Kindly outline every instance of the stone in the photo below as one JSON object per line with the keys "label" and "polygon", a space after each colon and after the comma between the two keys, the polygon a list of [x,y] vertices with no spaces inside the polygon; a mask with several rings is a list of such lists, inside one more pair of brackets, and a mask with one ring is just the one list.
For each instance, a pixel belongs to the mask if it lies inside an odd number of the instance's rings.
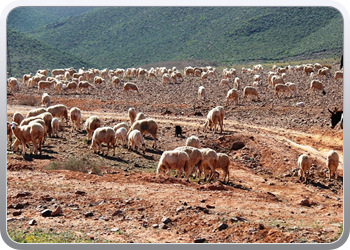
{"label": "stone", "polygon": [[62,210],[61,206],[57,206],[57,208],[52,212],[51,216],[56,216],[60,214],[61,214]]}
{"label": "stone", "polygon": [[51,216],[52,212],[50,209],[46,209],[42,211],[41,214],[43,217],[47,217]]}

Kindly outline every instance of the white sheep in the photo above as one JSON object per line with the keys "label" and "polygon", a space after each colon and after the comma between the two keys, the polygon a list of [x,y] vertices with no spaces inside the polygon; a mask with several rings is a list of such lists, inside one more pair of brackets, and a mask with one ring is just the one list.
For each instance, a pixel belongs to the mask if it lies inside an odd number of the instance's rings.
{"label": "white sheep", "polygon": [[114,126],[113,127],[114,131],[116,131],[120,128],[123,127],[128,131],[129,130],[129,126],[128,123],[124,122],[120,122],[122,123],[119,123]]}
{"label": "white sheep", "polygon": [[51,122],[52,132],[53,137],[55,135],[57,137],[59,137],[58,133],[60,125],[59,124],[59,119],[55,117],[54,117]]}
{"label": "white sheep", "polygon": [[184,151],[180,150],[174,150],[172,151],[164,151],[161,156],[158,165],[157,170],[157,174],[161,174],[165,173],[170,176],[170,170],[172,169],[176,170],[177,173],[181,173],[187,170],[187,172],[185,172],[185,176],[189,176],[190,172],[188,168],[189,158],[188,154]]}
{"label": "white sheep", "polygon": [[[44,137],[45,131],[43,126],[38,123],[33,123],[29,125],[25,125],[21,126],[14,122],[12,122],[11,127],[12,130],[16,137],[22,144],[22,154],[25,155],[26,153],[26,144],[30,142],[32,142],[34,150],[34,154],[37,154],[38,148],[39,147],[40,154],[41,154],[42,142]],[[32,154],[32,148],[30,148],[30,154]],[[37,143],[38,142],[39,145],[38,146]]]}
{"label": "white sheep", "polygon": [[39,94],[41,90],[45,89],[49,89],[57,82],[54,80],[49,81],[41,80],[38,83],[38,92]]}
{"label": "white sheep", "polygon": [[198,89],[198,99],[206,99],[206,94],[205,87],[204,86],[200,86]]}
{"label": "white sheep", "polygon": [[133,130],[128,132],[127,137],[128,135],[128,150],[130,150],[130,147],[134,152],[136,147],[137,151],[141,148],[141,146],[143,147],[143,151],[145,154],[145,145],[143,137],[141,133],[138,129],[133,129]]}
{"label": "white sheep", "polygon": [[23,121],[21,120],[24,120],[24,116],[19,112],[15,112],[13,115],[13,121],[17,123],[18,124],[19,124]]}
{"label": "white sheep", "polygon": [[11,77],[9,79],[8,77],[7,83],[7,87],[9,87],[9,89],[14,90],[19,90],[19,86],[17,78]]}
{"label": "white sheep", "polygon": [[234,82],[234,87],[237,89],[239,89],[239,87],[241,84],[241,79],[239,77],[235,77]]}
{"label": "white sheep", "polygon": [[138,93],[139,93],[138,86],[135,84],[130,82],[126,82],[123,87],[124,93],[125,91],[128,95],[128,91],[133,90],[137,92]]}
{"label": "white sheep", "polygon": [[26,118],[33,117],[46,112],[48,111],[44,108],[39,108],[31,110],[27,113]]}
{"label": "white sheep", "polygon": [[43,93],[41,103],[42,101],[42,106],[50,107],[49,106],[51,105],[50,99],[50,95],[49,97],[48,93]]}
{"label": "white sheep", "polygon": [[144,113],[141,112],[137,113],[137,114],[135,118],[135,121],[146,119],[146,115],[145,117]]}
{"label": "white sheep", "polygon": [[287,85],[283,84],[276,84],[275,87],[275,97],[276,95],[279,99],[279,95],[277,94],[282,93],[288,93],[291,97],[292,93],[290,89]]}
{"label": "white sheep", "polygon": [[200,148],[200,141],[198,137],[193,135],[189,137],[186,140],[186,146],[192,146],[190,147]]}
{"label": "white sheep", "polygon": [[221,86],[223,86],[225,85],[229,87],[229,79],[222,79],[219,84],[219,88]]}
{"label": "white sheep", "polygon": [[[92,138],[92,142],[90,148],[93,149],[94,153],[96,153],[98,151],[98,153],[102,152],[103,155],[104,153],[104,149],[103,151],[102,144],[103,142],[107,144],[107,151],[106,155],[108,155],[109,150],[112,146],[113,150],[113,157],[115,154],[115,133],[112,127],[98,127],[93,133]],[[98,150],[97,149],[98,146]]]}
{"label": "white sheep", "polygon": [[58,105],[51,106],[47,108],[47,111],[51,113],[53,117],[56,117],[62,119],[62,117],[64,118],[67,123],[69,119],[68,114],[68,108],[63,104],[56,104]]}
{"label": "white sheep", "polygon": [[301,181],[304,177],[304,182],[306,182],[308,177],[308,172],[311,166],[311,161],[307,155],[303,154],[298,158],[298,164],[299,170],[298,174],[299,174]]}
{"label": "white sheep", "polygon": [[317,89],[318,90],[322,91],[323,95],[327,94],[326,93],[324,89],[324,87],[321,81],[317,80],[312,80],[310,84],[310,90],[314,91],[312,92],[316,94],[315,90]]}
{"label": "white sheep", "polygon": [[343,79],[343,71],[335,71],[334,76],[334,80],[341,79]]}
{"label": "white sheep", "polygon": [[231,89],[227,92],[226,99],[226,103],[224,104],[228,105],[230,100],[233,100],[235,104],[238,104],[238,97],[239,97],[237,89]]}
{"label": "white sheep", "polygon": [[259,97],[258,92],[256,88],[251,86],[246,86],[243,91],[243,98],[246,98],[249,94],[250,96],[254,96],[258,99],[256,100],[259,100]]}
{"label": "white sheep", "polygon": [[220,133],[222,133],[223,129],[223,122],[222,111],[217,107],[209,111],[208,116],[207,114],[207,119],[203,127],[203,130],[205,133],[208,127],[211,129],[214,127],[213,133],[217,132],[216,131],[216,124],[219,124],[221,130]]}
{"label": "white sheep", "polygon": [[124,127],[119,127],[119,128],[115,130],[114,128],[113,128],[115,132],[116,142],[119,140],[123,141],[122,142],[122,145],[126,146],[127,144],[128,137],[127,133],[127,129]]}
{"label": "white sheep", "polygon": [[329,179],[333,178],[334,175],[334,179],[337,179],[338,177],[338,171],[337,171],[339,163],[339,156],[337,152],[333,150],[331,150],[327,155],[327,166],[329,170]]}
{"label": "white sheep", "polygon": [[288,81],[285,85],[289,87],[289,88],[292,92],[293,94],[294,92],[294,97],[296,97],[297,93],[297,84],[295,83],[289,82]]}
{"label": "white sheep", "polygon": [[78,85],[77,86],[77,87],[80,91],[82,94],[83,89],[87,89],[90,88],[94,89],[95,88],[94,85],[91,84],[87,81],[79,81]]}
{"label": "white sheep", "polygon": [[129,108],[128,110],[128,114],[130,121],[131,126],[134,122],[137,114],[135,109],[133,108]]}
{"label": "white sheep", "polygon": [[271,78],[271,80],[270,85],[274,88],[276,84],[285,84],[284,80],[281,76],[277,75],[273,75]]}
{"label": "white sheep", "polygon": [[[211,172],[209,176],[208,181],[210,181],[215,171],[215,167],[217,166],[218,158],[218,156],[214,149],[207,148],[201,148],[203,149],[199,149],[203,156],[203,160],[201,165],[200,165],[198,169],[197,176],[200,180],[202,173],[204,173],[205,168],[209,167]],[[206,180],[206,175],[205,178]]]}
{"label": "white sheep", "polygon": [[[198,148],[191,146],[183,146],[175,149],[175,150],[179,151],[183,151],[187,153],[189,157],[187,168],[184,169],[186,182],[187,180],[188,182],[189,175],[192,174],[195,169],[195,167],[202,169],[201,165],[203,161],[203,156],[201,152]],[[179,173],[180,175],[183,173]],[[178,175],[178,170],[177,173]]]}
{"label": "white sheep", "polygon": [[224,172],[223,177],[223,181],[225,184],[226,175],[227,177],[227,183],[229,180],[229,170],[230,160],[228,155],[224,153],[217,153],[218,159],[217,164],[215,168],[216,169],[220,169]]}
{"label": "white sheep", "polygon": [[151,147],[156,148],[157,146],[156,142],[157,138],[157,134],[158,126],[156,122],[152,119],[145,119],[143,120],[135,121],[131,126],[129,130],[128,135],[129,137],[130,132],[136,129],[140,131],[142,135],[147,134],[151,134],[154,140],[153,146]]}
{"label": "white sheep", "polygon": [[82,118],[81,110],[79,108],[75,107],[74,107],[69,110],[69,118],[71,123],[72,129],[71,128],[72,132],[74,128],[78,130],[80,130]]}
{"label": "white sheep", "polygon": [[90,141],[95,130],[101,126],[101,120],[96,116],[91,116],[86,120],[84,124],[84,128],[87,132],[88,134],[88,142]]}

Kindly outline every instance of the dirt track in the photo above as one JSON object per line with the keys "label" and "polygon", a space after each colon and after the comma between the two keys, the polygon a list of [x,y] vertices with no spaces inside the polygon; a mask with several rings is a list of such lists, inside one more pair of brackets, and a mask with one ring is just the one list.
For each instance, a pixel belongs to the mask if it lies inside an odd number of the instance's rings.
{"label": "dirt track", "polygon": [[[34,219],[39,223],[29,229],[46,228],[56,232],[71,231],[79,236],[91,238],[97,241],[108,240],[115,242],[173,242],[190,243],[199,238],[203,238],[208,242],[331,242],[338,238],[343,220],[343,191],[342,172],[343,144],[342,131],[337,127],[333,130],[329,128],[329,118],[327,108],[340,107],[342,103],[342,85],[330,78],[325,79],[327,96],[314,96],[308,90],[309,78],[302,75],[296,76],[290,75],[288,81],[297,82],[300,87],[298,97],[277,99],[266,85],[266,75],[264,71],[263,86],[259,87],[262,101],[256,102],[241,99],[238,105],[225,106],[224,133],[202,132],[201,128],[207,113],[213,106],[224,105],[226,89],[217,89],[217,80],[210,83],[204,83],[209,99],[204,101],[197,100],[196,91],[201,84],[199,80],[187,80],[183,83],[164,87],[159,83],[137,82],[142,90],[140,94],[125,95],[120,88],[107,85],[100,89],[91,90],[89,94],[78,94],[66,93],[62,95],[51,92],[52,104],[63,103],[70,108],[75,106],[83,110],[83,120],[94,114],[101,118],[104,126],[112,126],[121,121],[128,121],[127,108],[132,107],[152,118],[159,124],[158,142],[159,148],[154,150],[150,148],[152,140],[146,135],[146,154],[132,152],[120,146],[116,148],[116,157],[93,154],[86,143],[85,131],[70,133],[70,125],[62,127],[60,138],[48,138],[42,156],[24,157],[8,150],[8,217],[23,218],[8,222],[8,229],[18,228],[27,229],[29,220]],[[209,147],[228,154],[231,160],[229,184],[192,181],[188,183],[179,178],[156,175],[155,170],[162,152],[184,144],[187,137],[194,134],[199,137],[203,147]],[[8,120],[12,119],[13,112],[18,111],[24,114],[33,107],[25,104],[33,101],[35,106],[40,106],[40,96],[36,90],[23,87],[19,92],[8,95]],[[47,170],[51,162],[66,162],[70,157],[87,158],[100,169],[98,174],[75,172],[67,170]],[[308,185],[301,183],[296,175],[296,162],[301,153],[308,153],[317,169]],[[326,153],[333,148],[340,154],[339,180],[328,180],[324,175]],[[62,215],[55,217],[42,217],[40,212],[45,207],[53,209],[56,204],[63,208]],[[174,125],[181,125],[184,131],[182,139],[174,136]],[[19,216],[13,216],[15,204],[25,204]],[[160,229],[163,216],[172,220],[167,229]],[[244,84],[248,84],[251,76],[240,74]],[[244,146],[239,149],[233,149],[234,142],[241,142]],[[307,103],[304,108],[294,106],[299,100]],[[300,205],[301,200],[308,198],[309,205]],[[28,196],[22,197],[19,192],[30,192]],[[89,212],[93,213],[91,217],[85,215]],[[77,190],[86,192],[78,195]]]}

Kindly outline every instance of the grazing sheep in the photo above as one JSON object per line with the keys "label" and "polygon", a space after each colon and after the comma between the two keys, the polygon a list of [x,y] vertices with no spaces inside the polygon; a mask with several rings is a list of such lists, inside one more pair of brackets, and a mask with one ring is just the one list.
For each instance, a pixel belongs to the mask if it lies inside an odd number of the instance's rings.
{"label": "grazing sheep", "polygon": [[205,87],[204,86],[200,86],[198,89],[198,99],[206,99],[206,94]]}
{"label": "grazing sheep", "polygon": [[128,131],[129,130],[129,126],[126,122],[122,122],[117,124],[113,127],[114,131],[116,131],[120,128],[123,127]]}
{"label": "grazing sheep", "polygon": [[62,94],[62,92],[66,90],[66,84],[60,81],[61,82],[57,82],[54,86],[55,93]]}
{"label": "grazing sheep", "polygon": [[223,183],[225,183],[226,175],[227,177],[227,183],[229,180],[229,170],[230,160],[228,155],[224,153],[217,153],[218,159],[217,164],[215,168],[216,169],[222,169],[224,173],[223,178]]}
{"label": "grazing sheep", "polygon": [[105,79],[99,76],[95,76],[94,79],[93,83],[95,86],[100,85],[105,82]]}
{"label": "grazing sheep", "polygon": [[128,111],[128,115],[130,119],[130,124],[132,125],[134,123],[136,116],[136,112],[134,108],[129,108]]}
{"label": "grazing sheep", "polygon": [[189,146],[194,147],[199,149],[200,147],[200,142],[199,138],[193,135],[189,137],[186,140],[186,146]]}
{"label": "grazing sheep", "polygon": [[79,108],[75,107],[74,107],[69,110],[69,118],[72,125],[72,127],[71,131],[73,131],[74,128],[78,130],[80,130],[82,117],[81,110]]}
{"label": "grazing sheep", "polygon": [[106,155],[108,155],[109,150],[112,146],[113,150],[113,157],[115,154],[115,133],[112,127],[99,127],[93,132],[92,141],[90,148],[93,149],[94,153],[96,153],[97,151],[97,146],[98,148],[98,153],[100,153],[102,150],[102,154],[104,154],[104,149],[103,151],[102,144],[103,142],[107,144],[107,151]]}
{"label": "grazing sheep", "polygon": [[140,131],[142,135],[150,133],[154,140],[153,146],[151,147],[156,148],[157,146],[156,142],[157,138],[157,134],[158,126],[156,122],[152,119],[145,119],[143,120],[135,121],[131,126],[129,130],[128,135],[129,137],[130,132],[136,129]]}
{"label": "grazing sheep", "polygon": [[61,118],[64,117],[66,122],[68,122],[69,118],[68,117],[68,109],[65,105],[61,104],[56,104],[58,105],[51,106],[47,108],[47,111],[51,113],[53,117]]}
{"label": "grazing sheep", "polygon": [[[175,151],[183,151],[187,153],[189,157],[187,168],[184,168],[185,176],[186,181],[188,181],[190,175],[194,172],[195,168],[196,167],[200,168],[204,158],[200,150],[197,148],[190,146],[183,146],[175,149]],[[182,173],[180,172],[179,174],[181,175]],[[178,175],[178,170],[177,173]]]}
{"label": "grazing sheep", "polygon": [[10,87],[8,88],[14,91],[15,90],[19,90],[19,86],[17,78],[11,77],[7,79],[7,87]]}
{"label": "grazing sheep", "polygon": [[52,136],[56,135],[54,136],[59,137],[58,130],[59,132],[59,119],[55,117],[54,117],[51,122],[52,132]]}
{"label": "grazing sheep", "polygon": [[276,84],[275,87],[275,97],[276,95],[279,99],[279,95],[277,94],[282,93],[288,93],[291,97],[292,93],[290,89],[287,85],[283,84]]}
{"label": "grazing sheep", "polygon": [[137,114],[135,118],[135,121],[140,120],[146,119],[146,115],[145,117],[144,113],[140,112],[138,113]]}
{"label": "grazing sheep", "polygon": [[310,86],[310,90],[312,90],[315,95],[316,93],[315,91],[316,89],[322,91],[323,95],[327,94],[326,93],[324,89],[324,87],[321,81],[317,80],[312,80]]}
{"label": "grazing sheep", "polygon": [[[42,142],[44,137],[45,131],[43,126],[38,123],[33,123],[29,125],[25,125],[21,126],[14,122],[11,123],[11,128],[16,137],[22,144],[22,154],[25,155],[26,153],[26,144],[30,142],[32,142],[34,150],[34,154],[37,154],[38,148],[38,147],[37,143],[38,141],[40,154],[41,154],[42,148]],[[32,148],[30,148],[30,154],[32,154]]]}
{"label": "grazing sheep", "polygon": [[50,97],[47,93],[43,93],[41,103],[42,101],[42,105],[48,107],[51,105],[50,98]]}
{"label": "grazing sheep", "polygon": [[15,112],[13,115],[13,121],[17,123],[18,124],[19,124],[23,121],[21,120],[24,120],[24,116],[19,112]]}
{"label": "grazing sheep", "polygon": [[[52,132],[51,122],[53,118],[52,114],[49,112],[45,112],[41,114],[40,114],[34,117],[36,118],[40,118],[40,119],[44,120],[45,124],[45,132],[51,136]],[[21,124],[22,126],[22,123]]]}
{"label": "grazing sheep", "polygon": [[162,83],[163,85],[169,83],[171,83],[171,78],[169,74],[167,73],[166,73],[162,75]]}
{"label": "grazing sheep", "polygon": [[339,156],[337,152],[333,150],[331,150],[327,155],[327,166],[329,170],[329,179],[333,178],[334,175],[334,179],[337,179],[338,177],[338,171],[337,171],[339,163]]}
{"label": "grazing sheep", "polygon": [[238,104],[238,93],[237,89],[230,89],[227,93],[226,99],[226,103],[224,104],[228,105],[230,100],[232,99],[235,103],[236,104]]}
{"label": "grazing sheep", "polygon": [[133,129],[133,130],[128,132],[127,137],[128,135],[128,150],[131,148],[134,152],[136,147],[138,152],[142,145],[143,149],[143,153],[145,153],[145,145],[143,137],[141,132],[137,129]]}
{"label": "grazing sheep", "polygon": [[93,88],[93,89],[95,88],[94,85],[91,84],[87,81],[79,81],[78,86],[77,86],[81,93],[82,93],[83,89]]}
{"label": "grazing sheep", "polygon": [[71,81],[70,83],[69,81],[65,89],[68,91],[69,90],[74,90],[76,92],[78,85],[78,83],[74,81]]}
{"label": "grazing sheep", "polygon": [[273,75],[271,78],[271,86],[274,88],[276,84],[285,84],[284,80],[281,76],[277,75]]}
{"label": "grazing sheep", "polygon": [[24,74],[22,80],[23,78],[23,84],[28,85],[28,81],[31,77],[32,79],[33,74],[31,73],[29,74]]}
{"label": "grazing sheep", "polygon": [[257,98],[257,100],[259,100],[259,96],[256,88],[251,86],[246,86],[243,91],[243,99],[247,97],[249,95],[258,97]]}
{"label": "grazing sheep", "polygon": [[314,68],[311,66],[305,66],[303,69],[303,74],[309,75],[311,72],[314,72]]}
{"label": "grazing sheep", "polygon": [[41,90],[45,89],[49,89],[57,82],[54,80],[49,81],[41,80],[38,83],[38,92],[39,94]]}
{"label": "grazing sheep", "polygon": [[239,87],[241,84],[241,79],[239,77],[235,77],[234,82],[234,87],[237,89],[239,89]]}
{"label": "grazing sheep", "polygon": [[182,130],[181,126],[177,125],[175,127],[175,137],[181,136],[182,138]]}
{"label": "grazing sheep", "polygon": [[[202,173],[204,173],[205,168],[209,167],[211,172],[209,177],[208,180],[209,181],[211,180],[213,175],[215,171],[215,167],[217,166],[218,158],[218,156],[214,149],[207,148],[201,148],[203,149],[199,149],[203,156],[203,160],[201,166],[200,164],[197,174],[197,176],[200,180]],[[206,181],[206,177],[205,175],[205,179]]]}
{"label": "grazing sheep", "polygon": [[293,94],[294,92],[294,97],[296,97],[297,93],[297,85],[295,83],[287,82],[285,85],[289,87],[289,88],[292,92]]}
{"label": "grazing sheep", "polygon": [[229,86],[229,79],[222,79],[219,84],[219,87],[224,85]]}
{"label": "grazing sheep", "polygon": [[31,110],[27,113],[26,118],[33,117],[46,112],[48,111],[44,108],[39,108]]}
{"label": "grazing sheep", "polygon": [[334,80],[341,79],[343,79],[343,71],[336,71],[334,74]]}
{"label": "grazing sheep", "polygon": [[303,154],[299,156],[298,163],[299,171],[298,173],[300,177],[301,181],[304,177],[304,182],[306,182],[308,177],[308,172],[311,166],[311,161],[307,155]]}
{"label": "grazing sheep", "polygon": [[123,141],[122,142],[122,145],[126,146],[127,144],[128,137],[127,134],[128,131],[127,130],[125,127],[119,127],[119,128],[115,130],[114,128],[113,128],[115,132],[116,142],[119,140]]}
{"label": "grazing sheep", "polygon": [[222,133],[223,129],[223,119],[222,112],[224,112],[221,108],[217,107],[209,111],[208,116],[207,114],[207,119],[203,127],[203,131],[206,132],[207,128],[210,127],[210,130],[214,127],[213,133],[217,132],[216,131],[216,124],[219,124],[221,130],[220,133]]}
{"label": "grazing sheep", "polygon": [[85,121],[84,125],[84,129],[87,131],[88,135],[88,144],[90,140],[91,140],[93,132],[98,128],[101,126],[101,120],[96,116],[91,116]]}
{"label": "grazing sheep", "polygon": [[117,86],[117,84],[121,84],[121,81],[119,77],[115,76],[113,76],[112,79],[112,84],[114,84],[114,86]]}
{"label": "grazing sheep", "polygon": [[128,82],[124,84],[123,88],[124,92],[126,92],[128,95],[128,91],[132,90],[137,91],[138,94],[139,92],[137,85],[133,83],[129,82]]}
{"label": "grazing sheep", "polygon": [[158,165],[157,170],[157,174],[161,174],[165,173],[170,176],[170,171],[171,169],[175,169],[177,173],[181,173],[180,174],[186,170],[188,171],[186,173],[185,171],[186,180],[188,180],[188,176],[190,175],[190,172],[188,168],[189,158],[188,154],[184,151],[180,150],[174,150],[172,151],[164,151],[161,156]]}

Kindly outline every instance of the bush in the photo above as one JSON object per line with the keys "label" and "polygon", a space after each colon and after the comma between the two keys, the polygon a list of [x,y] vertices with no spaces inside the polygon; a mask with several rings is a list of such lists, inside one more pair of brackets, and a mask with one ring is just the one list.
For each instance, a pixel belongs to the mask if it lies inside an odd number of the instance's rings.
{"label": "bush", "polygon": [[95,162],[94,162],[86,155],[79,157],[69,157],[66,161],[62,162],[55,161],[50,163],[46,168],[48,170],[65,170],[76,171],[86,173],[91,172],[95,174],[99,174],[100,170]]}

